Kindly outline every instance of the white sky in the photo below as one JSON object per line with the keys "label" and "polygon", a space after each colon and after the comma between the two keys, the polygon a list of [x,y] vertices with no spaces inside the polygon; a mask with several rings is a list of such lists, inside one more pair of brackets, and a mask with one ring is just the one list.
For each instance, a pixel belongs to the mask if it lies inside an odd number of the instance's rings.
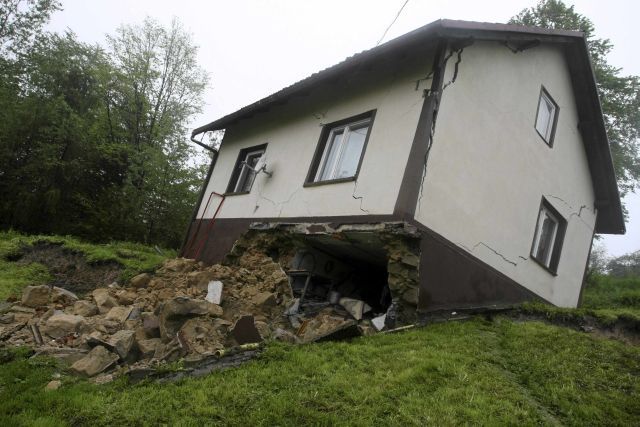
{"label": "white sky", "polygon": [[[147,15],[167,26],[175,16],[193,36],[195,43],[200,46],[199,61],[202,67],[210,73],[211,83],[205,95],[206,103],[203,114],[195,118],[190,127],[197,127],[236,110],[358,52],[373,47],[405,1],[343,0],[305,1],[299,0],[262,1],[258,0],[213,1],[173,0],[62,0],[64,11],[54,14],[49,28],[53,31],[73,30],[83,42],[104,44],[105,34],[112,34],[120,24],[139,24]],[[533,6],[538,0],[410,0],[402,13],[385,37],[386,41],[440,18],[496,22],[504,22],[524,8]],[[637,47],[637,18],[640,14],[640,2],[633,0],[574,0],[576,10],[590,18],[595,24],[597,36],[610,39],[615,47],[609,58],[610,63],[623,69],[626,74],[640,75],[640,58]],[[626,236],[605,236],[602,241],[611,255],[618,255],[640,249],[640,195],[631,195],[625,201],[630,216]]]}

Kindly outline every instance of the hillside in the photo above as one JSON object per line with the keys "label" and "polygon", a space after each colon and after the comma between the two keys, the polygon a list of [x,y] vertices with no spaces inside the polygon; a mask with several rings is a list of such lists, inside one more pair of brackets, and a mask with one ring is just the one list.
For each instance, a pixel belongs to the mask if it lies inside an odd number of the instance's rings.
{"label": "hillside", "polygon": [[[125,377],[101,386],[74,376],[50,358],[30,358],[29,350],[0,348],[0,425],[140,425],[144,424],[227,425],[371,424],[416,425],[502,424],[635,425],[640,416],[640,348],[637,344],[637,317],[639,310],[640,280],[596,277],[585,292],[585,309],[569,310],[533,305],[505,315],[483,316],[464,321],[436,323],[406,332],[363,337],[349,341],[296,345],[268,342],[259,358],[236,368],[211,373],[203,377],[162,383],[149,380],[130,385]],[[46,266],[45,251],[36,257],[34,247],[58,247],[63,255],[82,263],[84,271],[109,267],[103,271],[121,280],[141,271],[150,271],[164,259],[155,249],[129,244],[91,245],[69,238],[4,234],[1,239],[0,291],[3,299],[17,293],[25,284],[48,283],[72,271],[59,269],[61,263]],[[54,378],[63,384],[55,391],[45,391],[45,386]],[[165,366],[168,371],[181,371],[181,361]],[[624,323],[625,334],[616,335],[614,330]]]}

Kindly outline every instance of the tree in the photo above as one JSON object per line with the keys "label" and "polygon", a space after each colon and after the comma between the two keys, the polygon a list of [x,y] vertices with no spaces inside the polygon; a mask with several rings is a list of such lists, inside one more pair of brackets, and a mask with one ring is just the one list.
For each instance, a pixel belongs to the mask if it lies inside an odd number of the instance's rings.
{"label": "tree", "polygon": [[110,54],[113,58],[116,71],[109,84],[107,104],[111,137],[128,146],[130,167],[125,191],[126,210],[131,213],[128,227],[133,235],[142,236],[144,241],[155,241],[159,238],[170,238],[175,242],[179,242],[189,218],[201,176],[202,162],[198,162],[193,148],[186,141],[186,125],[190,117],[201,110],[203,92],[207,82],[207,74],[197,65],[197,48],[178,21],[174,20],[169,28],[164,28],[151,19],[146,19],[141,26],[121,26],[114,37],[108,37]]}
{"label": "tree", "polygon": [[607,264],[607,269],[609,274],[615,277],[640,277],[640,251],[635,251],[637,252],[630,253],[611,259]]}
{"label": "tree", "polygon": [[48,21],[52,13],[62,8],[58,0],[2,0],[0,3],[0,56],[4,57],[10,54],[18,54],[26,51],[32,44],[36,36]]}
{"label": "tree", "polygon": [[640,76],[621,76],[621,70],[607,63],[607,55],[614,48],[609,39],[595,38],[593,23],[586,17],[576,12],[573,6],[568,7],[560,0],[542,0],[534,7],[525,9],[511,19],[510,23],[532,26],[582,31],[585,35],[596,78],[597,86],[602,107],[619,189],[622,196],[640,187]]}
{"label": "tree", "polygon": [[[114,37],[108,38],[108,49],[80,43],[71,31],[63,35],[15,31],[2,42],[16,47],[19,41],[29,37],[29,49],[0,58],[0,150],[0,227],[18,229],[29,232],[71,234],[97,241],[116,239],[142,241],[176,247],[181,241],[205,171],[204,158],[199,159],[188,142],[186,126],[191,116],[200,109],[207,77],[196,61],[197,48],[176,20],[166,29],[149,19],[143,25],[121,27]],[[52,2],[35,1],[22,4],[56,4]]]}

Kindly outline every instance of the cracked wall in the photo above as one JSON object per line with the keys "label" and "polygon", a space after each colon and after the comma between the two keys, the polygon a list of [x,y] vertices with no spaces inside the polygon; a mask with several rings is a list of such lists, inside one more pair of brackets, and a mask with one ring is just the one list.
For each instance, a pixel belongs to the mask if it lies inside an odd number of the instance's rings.
{"label": "cracked wall", "polygon": [[[418,221],[499,272],[556,305],[572,307],[577,304],[596,217],[593,207],[594,195],[583,145],[577,127],[578,119],[567,66],[560,48],[543,45],[515,54],[497,43],[478,42],[465,48],[456,81],[447,87],[441,100],[423,193],[416,215]],[[540,202],[543,196],[554,206],[567,221],[567,229],[556,277],[529,258]],[[546,88],[561,108],[553,147],[549,147],[535,131],[534,125],[541,84]],[[450,61],[443,81],[451,81],[454,71]]]}
{"label": "cracked wall", "polygon": [[[377,65],[373,70],[365,69],[359,70],[349,77],[350,81],[339,81],[321,88],[306,96],[294,98],[289,102],[227,128],[218,159],[205,193],[225,191],[240,149],[267,143],[266,157],[268,170],[273,172],[272,178],[259,173],[249,194],[228,196],[218,218],[278,218],[392,214],[423,102],[422,91],[415,91],[415,81],[424,75],[431,66],[430,53],[426,52],[422,58],[398,59]],[[376,114],[357,181],[307,187],[303,187],[323,125],[376,109]],[[218,203],[212,203],[203,218],[211,218]],[[204,202],[196,218],[203,217]]]}

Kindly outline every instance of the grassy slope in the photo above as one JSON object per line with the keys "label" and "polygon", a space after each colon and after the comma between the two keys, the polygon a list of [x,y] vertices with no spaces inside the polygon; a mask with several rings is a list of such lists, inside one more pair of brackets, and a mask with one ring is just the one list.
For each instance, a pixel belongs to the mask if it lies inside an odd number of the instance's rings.
{"label": "grassy slope", "polygon": [[59,244],[70,250],[83,253],[88,263],[96,263],[112,261],[121,264],[124,268],[121,279],[125,280],[142,271],[152,271],[167,257],[175,257],[175,251],[169,250],[163,250],[164,255],[158,254],[154,248],[140,244],[125,242],[114,242],[106,244],[90,244],[68,236],[47,236],[37,235],[29,236],[11,231],[7,232],[0,232],[0,300],[5,300],[9,295],[19,296],[22,288],[28,285],[46,283],[51,278],[45,266],[35,263],[23,265],[8,261],[12,257],[20,253],[23,247],[28,246],[41,242]]}
{"label": "grassy slope", "polygon": [[66,424],[105,425],[176,424],[265,425],[334,424],[365,425],[379,424],[412,425],[506,424],[633,425],[640,419],[640,380],[640,349],[611,340],[596,338],[567,329],[536,322],[518,324],[501,319],[491,323],[477,321],[438,324],[410,332],[357,339],[350,343],[328,343],[295,347],[279,344],[271,344],[262,358],[243,367],[173,384],[152,383],[130,386],[122,380],[105,386],[94,386],[83,380],[63,376],[64,387],[47,393],[42,389],[56,370],[55,366],[43,360],[19,359],[4,365],[0,372],[0,425],[49,425]]}
{"label": "grassy slope", "polygon": [[606,276],[595,276],[590,279],[585,288],[582,305],[579,309],[560,308],[540,303],[523,304],[523,312],[541,315],[553,320],[579,320],[587,316],[594,317],[603,325],[610,325],[621,319],[640,326],[640,277],[617,278]]}
{"label": "grassy slope", "polygon": [[[0,355],[0,392],[0,425],[138,425],[142,424],[225,425],[369,424],[418,425],[500,424],[637,425],[640,414],[640,348],[541,322],[515,323],[503,318],[490,323],[477,320],[464,323],[439,324],[405,333],[361,338],[349,343],[328,343],[294,347],[270,342],[263,357],[240,368],[170,384],[150,383],[132,386],[123,379],[100,387],[65,373],[64,369],[46,358],[28,359],[24,353],[11,359],[5,350]],[[4,258],[22,245],[42,240],[53,241],[82,252],[92,261],[115,260],[126,266],[128,274],[150,269],[161,260],[152,249],[130,244],[89,245],[70,238],[16,235],[0,233],[0,290],[10,282],[17,286],[45,279],[46,273],[36,265],[20,267]],[[639,312],[640,280],[599,277],[585,289],[585,309],[575,310],[537,307],[552,316],[575,316],[594,313],[609,319]],[[47,393],[43,389],[54,373],[62,373],[63,388]]]}

